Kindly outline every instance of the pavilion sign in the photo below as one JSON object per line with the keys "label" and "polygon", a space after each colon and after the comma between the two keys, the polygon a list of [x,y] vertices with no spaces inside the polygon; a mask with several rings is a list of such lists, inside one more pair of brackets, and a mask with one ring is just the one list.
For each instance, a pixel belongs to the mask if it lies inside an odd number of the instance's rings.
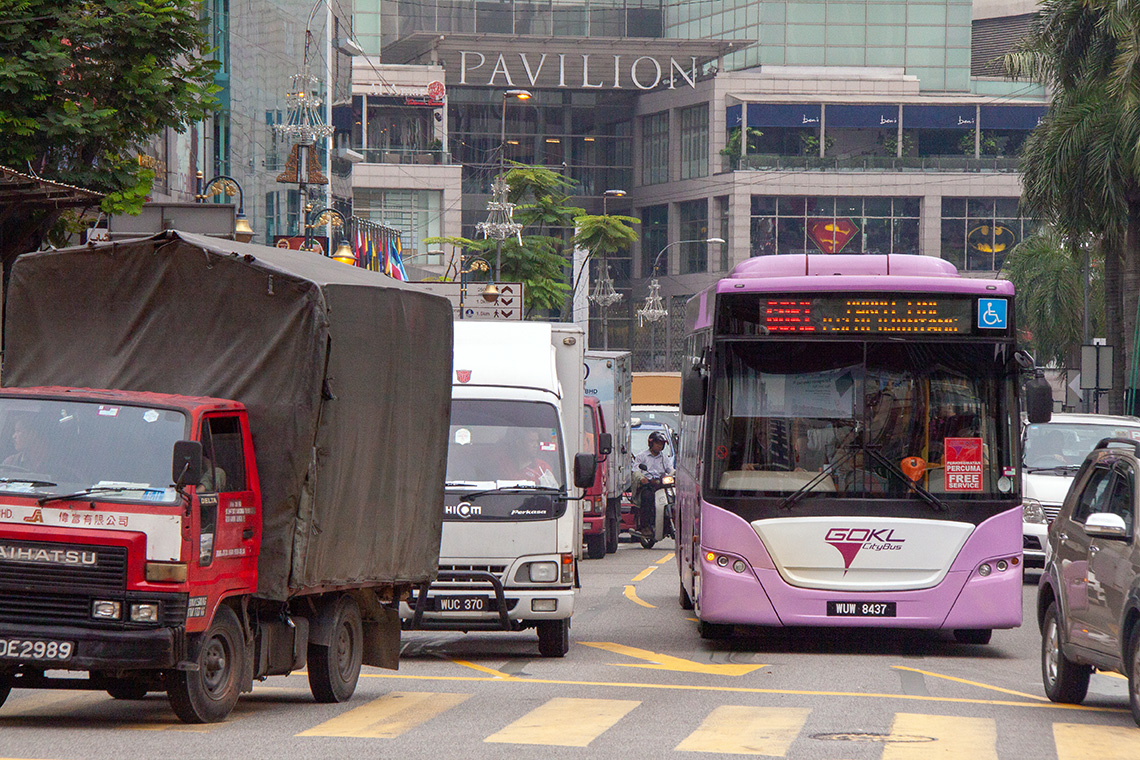
{"label": "pavilion sign", "polygon": [[671,89],[686,85],[694,89],[698,70],[697,57],[668,58],[645,55],[636,56],[619,54],[575,53],[487,53],[461,49],[458,54],[459,85],[499,87],[573,88],[578,89],[625,89],[652,90],[664,83]]}

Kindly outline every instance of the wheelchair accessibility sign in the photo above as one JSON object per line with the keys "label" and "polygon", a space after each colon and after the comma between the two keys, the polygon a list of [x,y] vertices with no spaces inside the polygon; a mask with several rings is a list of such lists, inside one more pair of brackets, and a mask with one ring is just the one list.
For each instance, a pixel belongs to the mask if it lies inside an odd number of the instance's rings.
{"label": "wheelchair accessibility sign", "polygon": [[1008,325],[1008,299],[991,299],[983,298],[978,300],[978,316],[977,327],[984,329],[1006,329]]}

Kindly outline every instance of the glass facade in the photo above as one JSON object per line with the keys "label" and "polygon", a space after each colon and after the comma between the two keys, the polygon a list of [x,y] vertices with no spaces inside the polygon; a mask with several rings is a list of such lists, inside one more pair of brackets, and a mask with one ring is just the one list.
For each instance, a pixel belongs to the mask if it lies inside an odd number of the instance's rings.
{"label": "glass facade", "polygon": [[641,249],[643,253],[642,257],[641,276],[645,278],[656,276],[654,270],[656,264],[656,275],[667,275],[669,271],[667,254],[657,258],[668,244],[668,205],[662,204],[640,209],[639,213],[641,220]]}
{"label": "glass facade", "polygon": [[961,270],[974,271],[1000,271],[1010,250],[1038,227],[1039,223],[1021,215],[1018,198],[980,198],[942,197],[941,255]]}
{"label": "glass facade", "polygon": [[708,202],[704,199],[683,202],[678,204],[679,232],[680,274],[700,273],[709,271],[709,244],[704,241],[708,238]]}
{"label": "glass facade", "polygon": [[913,197],[841,197],[761,196],[753,195],[751,201],[751,256],[778,254],[833,253],[885,254],[890,253],[921,253],[919,234],[920,199]]}
{"label": "glass facade", "polygon": [[647,116],[642,119],[641,162],[641,185],[663,184],[669,181],[669,111]]}
{"label": "glass facade", "polygon": [[682,180],[703,177],[708,174],[708,156],[709,152],[708,127],[708,104],[701,104],[679,110],[681,175]]}
{"label": "glass facade", "polygon": [[425,238],[441,237],[441,209],[442,193],[434,190],[403,190],[356,188],[354,194],[353,212],[355,216],[396,228],[400,233],[402,253],[405,261],[417,254],[416,265],[437,265],[443,263],[443,254],[426,255],[422,242]]}

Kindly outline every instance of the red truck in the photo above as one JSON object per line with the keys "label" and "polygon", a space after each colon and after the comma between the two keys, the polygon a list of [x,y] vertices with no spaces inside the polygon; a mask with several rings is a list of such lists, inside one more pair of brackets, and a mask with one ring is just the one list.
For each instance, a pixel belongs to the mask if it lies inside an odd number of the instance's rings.
{"label": "red truck", "polygon": [[24,255],[14,265],[7,293],[3,387],[0,391],[0,704],[14,688],[103,689],[118,699],[133,699],[164,689],[175,712],[185,722],[222,721],[256,679],[307,668],[312,693],[319,702],[340,702],[352,696],[362,664],[396,668],[399,648],[398,602],[435,577],[439,552],[450,394],[452,321],[449,302],[385,277],[316,255],[169,232],[149,239]]}
{"label": "red truck", "polygon": [[605,464],[612,451],[612,434],[606,431],[605,421],[600,403],[596,397],[586,397],[584,403],[583,437],[586,452],[594,454],[599,465],[596,469],[593,484],[585,490],[582,504],[583,520],[583,534],[589,559],[601,559],[607,552],[606,544],[612,521],[607,517],[609,469]]}

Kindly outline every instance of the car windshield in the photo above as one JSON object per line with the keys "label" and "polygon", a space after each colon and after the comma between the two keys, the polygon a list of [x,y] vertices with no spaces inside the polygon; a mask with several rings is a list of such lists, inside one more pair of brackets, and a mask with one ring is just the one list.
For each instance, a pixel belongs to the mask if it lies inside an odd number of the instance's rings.
{"label": "car windshield", "polygon": [[173,502],[178,498],[170,476],[174,442],[186,437],[186,417],[182,412],[160,408],[75,401],[0,397],[0,493],[28,493],[40,497],[75,493],[90,489],[100,500]]}
{"label": "car windshield", "polygon": [[1028,470],[1041,470],[1075,468],[1080,466],[1099,441],[1105,438],[1117,438],[1140,440],[1140,424],[1130,426],[1113,422],[1054,422],[1028,425],[1025,430],[1023,465]]}
{"label": "car windshield", "polygon": [[525,486],[563,489],[566,483],[557,413],[553,406],[544,403],[502,400],[454,399],[452,405],[446,481],[450,487],[468,489],[489,489]]}

